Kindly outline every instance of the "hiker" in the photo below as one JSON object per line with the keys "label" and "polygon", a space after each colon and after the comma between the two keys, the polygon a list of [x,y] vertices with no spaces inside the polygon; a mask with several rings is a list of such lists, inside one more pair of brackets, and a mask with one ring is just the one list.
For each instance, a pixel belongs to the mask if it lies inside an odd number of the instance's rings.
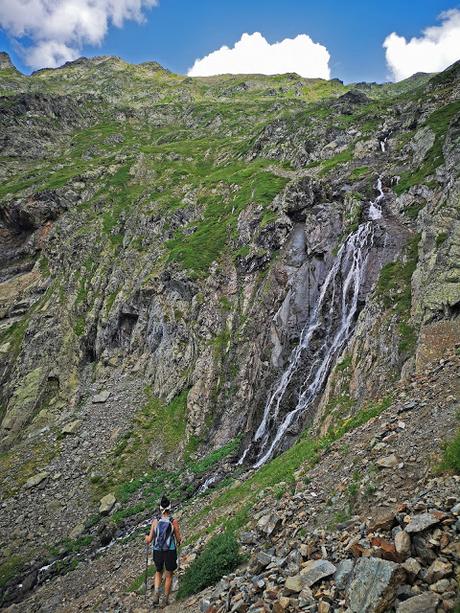
{"label": "hiker", "polygon": [[159,604],[160,594],[160,587],[162,582],[163,572],[165,568],[165,585],[163,606],[169,605],[169,599],[172,583],[173,574],[177,567],[177,548],[181,543],[182,539],[178,522],[171,515],[171,505],[169,499],[165,496],[163,496],[160,503],[160,517],[153,519],[149,535],[145,537],[146,543],[149,544],[154,540],[153,551],[153,558],[156,569],[154,580],[154,592],[153,605]]}

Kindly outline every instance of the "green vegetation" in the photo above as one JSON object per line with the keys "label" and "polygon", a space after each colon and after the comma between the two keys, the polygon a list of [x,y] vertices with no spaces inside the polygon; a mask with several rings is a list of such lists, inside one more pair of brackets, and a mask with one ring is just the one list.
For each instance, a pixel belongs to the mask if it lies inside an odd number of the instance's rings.
{"label": "green vegetation", "polygon": [[338,165],[347,163],[353,159],[353,151],[354,147],[350,146],[350,147],[326,160],[322,161],[320,175],[324,175],[335,169]]}
{"label": "green vegetation", "polygon": [[41,273],[44,277],[49,277],[50,275],[49,262],[45,255],[41,255],[38,262],[39,266],[39,269]]}
{"label": "green vegetation", "polygon": [[411,280],[417,264],[418,258],[418,246],[420,239],[420,235],[415,235],[408,243],[404,260],[392,262],[384,266],[381,271],[377,286],[377,292],[380,296],[385,307],[393,309],[400,319],[399,327],[400,339],[399,349],[403,352],[410,352],[414,347],[416,340],[416,334],[409,322],[410,318],[410,312],[412,299]]}
{"label": "green vegetation", "polygon": [[204,549],[201,553],[191,564],[187,569],[181,581],[177,595],[180,600],[190,595],[197,593],[206,587],[214,584],[223,576],[230,573],[234,570],[242,563],[243,559],[239,552],[239,545],[232,530],[226,530],[225,532],[214,537],[207,543]]}
{"label": "green vegetation", "polygon": [[[213,510],[220,509],[225,513],[230,509],[232,504],[237,504],[240,509],[240,520],[244,522],[245,510],[250,507],[258,492],[271,488],[284,481],[288,485],[295,482],[294,474],[301,466],[312,467],[318,462],[320,455],[345,434],[357,428],[373,418],[379,415],[390,406],[392,399],[388,396],[378,402],[372,403],[358,412],[340,420],[336,425],[331,427],[325,436],[314,439],[307,434],[299,440],[289,449],[263,466],[244,482],[224,491],[198,513],[193,517],[193,526],[198,526],[203,517],[208,516]],[[214,526],[219,525],[223,520],[216,520]],[[207,532],[211,532],[212,528],[207,528]]]}
{"label": "green vegetation", "polygon": [[[140,588],[144,585],[145,581],[145,570],[128,586],[128,592],[136,592],[140,590]],[[155,573],[155,565],[149,565],[147,569],[147,578],[152,577]]]}
{"label": "green vegetation", "polygon": [[360,179],[368,174],[372,170],[367,166],[360,166],[362,167],[357,167],[353,169],[350,175],[350,179],[354,181]]}
{"label": "green vegetation", "polygon": [[424,202],[417,202],[409,206],[404,209],[404,213],[408,218],[412,220],[416,220],[420,211],[424,208],[425,204]]}
{"label": "green vegetation", "polygon": [[[121,436],[104,465],[102,472],[104,476],[93,481],[97,495],[103,492],[108,492],[114,487],[118,488],[117,493],[121,498],[126,500],[131,492],[135,491],[152,477],[152,473],[148,460],[148,451],[152,442],[158,439],[161,432],[161,441],[164,453],[174,452],[184,437],[186,420],[186,405],[188,390],[183,391],[167,404],[152,395],[150,388],[146,388],[147,403],[136,414],[132,423],[132,428]],[[159,470],[155,474],[155,481],[161,481],[161,474]]]}
{"label": "green vegetation", "polygon": [[[47,442],[40,442],[29,446],[26,453],[22,454],[18,454],[17,448],[13,448],[7,451],[0,453],[0,481],[3,497],[5,499],[12,496],[17,493],[30,477],[34,476],[38,472],[45,469],[58,452],[59,448],[58,443],[54,444]],[[8,477],[12,474],[14,475],[14,480]]]}
{"label": "green vegetation", "polygon": [[443,145],[450,121],[460,112],[460,101],[457,100],[448,104],[433,112],[426,121],[426,125],[435,133],[435,139],[433,145],[426,155],[421,165],[415,172],[409,171],[401,175],[401,179],[394,189],[397,194],[401,194],[413,186],[425,182],[426,178],[434,174],[437,168],[444,163]]}
{"label": "green vegetation", "polygon": [[448,232],[442,232],[438,234],[435,239],[435,243],[437,247],[441,246],[447,239],[449,235],[448,236]]}
{"label": "green vegetation", "polygon": [[394,308],[398,313],[403,314],[409,310],[411,306],[411,281],[418,259],[418,246],[420,239],[420,235],[415,235],[408,244],[404,261],[397,261],[386,264],[381,271],[377,286],[377,291],[382,298],[385,308]]}
{"label": "green vegetation", "polygon": [[4,588],[7,584],[19,574],[24,565],[23,559],[18,555],[11,555],[7,560],[0,565],[0,588]]}
{"label": "green vegetation", "polygon": [[235,438],[222,447],[212,452],[208,455],[194,463],[189,464],[189,468],[197,475],[204,473],[223,459],[236,452],[239,446],[240,438]]}
{"label": "green vegetation", "polygon": [[[239,439],[231,440],[225,445],[200,459],[192,461],[189,455],[195,451],[199,441],[194,440],[189,448],[184,451],[183,465],[178,457],[179,468],[174,471],[156,469],[152,470],[146,463],[146,451],[143,457],[138,457],[139,450],[145,449],[142,445],[134,450],[135,463],[129,452],[133,432],[131,431],[121,437],[105,468],[91,479],[97,496],[106,491],[113,490],[118,501],[122,505],[120,509],[111,515],[110,521],[117,526],[122,525],[125,519],[152,509],[156,507],[162,494],[166,493],[171,500],[182,501],[190,495],[189,487],[184,484],[183,479],[184,465],[189,470],[197,475],[201,475],[230,455],[238,449]],[[100,516],[95,516],[87,527],[98,523]],[[175,400],[176,406],[180,405],[180,394]],[[174,401],[167,406],[174,409]],[[121,469],[115,470],[118,466],[120,461]],[[127,458],[122,457],[128,452]]]}
{"label": "green vegetation", "polygon": [[[446,442],[443,449],[441,461],[439,468],[442,471],[450,472],[454,474],[460,475],[460,426],[451,440]],[[460,420],[460,414],[458,414],[456,419]]]}
{"label": "green vegetation", "polygon": [[342,509],[336,512],[330,525],[330,529],[335,529],[339,524],[346,523],[351,517],[351,512],[348,508],[346,509]]}
{"label": "green vegetation", "polygon": [[94,536],[90,535],[86,535],[73,540],[71,539],[65,539],[60,543],[52,546],[49,551],[50,555],[57,556],[63,552],[68,553],[77,553],[86,548],[93,542]]}
{"label": "green vegetation", "polygon": [[211,263],[223,253],[230,237],[234,235],[238,216],[248,203],[253,202],[264,205],[270,204],[274,198],[285,186],[287,179],[271,174],[266,168],[267,162],[260,161],[250,164],[234,163],[214,169],[206,167],[200,169],[199,186],[201,195],[199,200],[203,208],[202,216],[177,232],[166,244],[169,253],[167,261],[175,261],[188,270],[195,277],[203,276],[207,271]]}
{"label": "green vegetation", "polygon": [[353,356],[350,355],[343,357],[341,361],[337,363],[336,368],[337,371],[343,371],[347,369],[351,366],[352,362],[352,357]]}

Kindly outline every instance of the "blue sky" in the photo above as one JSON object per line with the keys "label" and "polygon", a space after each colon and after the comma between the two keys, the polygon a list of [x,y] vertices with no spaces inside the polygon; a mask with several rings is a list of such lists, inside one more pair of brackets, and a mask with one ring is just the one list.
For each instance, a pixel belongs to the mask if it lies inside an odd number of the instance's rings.
{"label": "blue sky", "polygon": [[[126,20],[120,29],[111,25],[100,46],[83,45],[81,55],[115,54],[135,63],[154,59],[174,72],[185,73],[193,64],[196,58],[202,57],[224,45],[232,46],[244,32],[260,32],[271,43],[306,32],[314,41],[326,46],[331,56],[329,64],[331,75],[347,82],[358,81],[386,81],[389,75],[382,44],[386,36],[394,31],[407,38],[420,35],[423,29],[436,24],[436,18],[442,11],[460,7],[456,3],[439,0],[353,0],[324,0],[320,1],[280,0],[200,0],[193,2],[189,0],[161,0],[158,6],[144,10],[146,21],[142,24]],[[24,72],[31,72],[17,52],[17,43],[3,28],[0,32],[0,48],[9,52],[16,66]],[[27,46],[28,39],[18,39]]]}

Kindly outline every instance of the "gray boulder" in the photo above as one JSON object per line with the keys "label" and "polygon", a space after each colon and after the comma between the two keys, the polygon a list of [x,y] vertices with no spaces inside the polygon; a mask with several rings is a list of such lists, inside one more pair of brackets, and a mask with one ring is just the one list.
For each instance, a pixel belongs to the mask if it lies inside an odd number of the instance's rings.
{"label": "gray boulder", "polygon": [[426,592],[408,599],[397,606],[397,613],[436,613],[436,609],[439,602],[439,597],[432,592]]}
{"label": "gray boulder", "polygon": [[407,533],[416,533],[421,532],[434,525],[440,522],[435,516],[430,513],[424,513],[414,516],[405,529]]}
{"label": "gray boulder", "polygon": [[300,572],[304,583],[308,587],[310,587],[318,581],[335,573],[336,567],[330,562],[326,560],[309,560]]}
{"label": "gray boulder", "polygon": [[264,533],[268,536],[272,535],[278,528],[280,526],[281,520],[277,514],[273,513],[268,515],[264,515],[258,522],[257,526],[260,532]]}
{"label": "gray boulder", "polygon": [[38,485],[48,478],[48,474],[45,470],[31,477],[26,481],[25,485],[25,489],[30,489],[37,486]]}
{"label": "gray boulder", "polygon": [[107,390],[104,390],[94,396],[92,400],[93,403],[104,403],[107,401],[111,394],[111,392]]}
{"label": "gray boulder", "polygon": [[336,570],[334,574],[334,579],[338,589],[345,589],[350,581],[353,570],[354,564],[353,560],[349,559],[345,559],[340,561],[337,565]]}
{"label": "gray boulder", "polygon": [[108,515],[111,511],[116,503],[116,499],[113,493],[109,493],[100,500],[99,513],[102,515]]}
{"label": "gray boulder", "polygon": [[397,586],[402,583],[405,575],[404,570],[396,563],[376,558],[360,558],[357,562],[353,574],[352,581],[348,589],[349,609],[354,613],[382,613],[390,609],[395,597]]}

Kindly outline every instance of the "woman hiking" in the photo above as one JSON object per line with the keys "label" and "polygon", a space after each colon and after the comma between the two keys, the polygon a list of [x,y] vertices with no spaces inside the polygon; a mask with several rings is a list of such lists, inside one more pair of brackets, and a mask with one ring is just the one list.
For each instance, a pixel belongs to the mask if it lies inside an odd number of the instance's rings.
{"label": "woman hiking", "polygon": [[181,543],[182,539],[178,522],[171,515],[171,505],[169,499],[165,496],[163,496],[160,503],[160,516],[152,521],[150,532],[145,538],[147,545],[154,541],[153,550],[153,558],[156,569],[154,580],[154,591],[153,604],[158,606],[160,598],[160,590],[164,569],[165,571],[165,581],[164,598],[161,606],[167,606],[169,603],[169,599],[172,583],[173,574],[177,567],[177,548]]}

